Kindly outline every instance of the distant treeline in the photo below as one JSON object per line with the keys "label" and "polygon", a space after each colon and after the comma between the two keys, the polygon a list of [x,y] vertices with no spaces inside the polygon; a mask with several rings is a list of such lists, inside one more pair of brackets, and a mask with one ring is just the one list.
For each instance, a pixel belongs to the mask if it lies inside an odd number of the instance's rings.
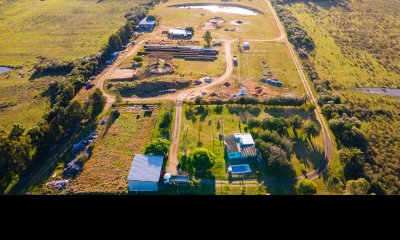
{"label": "distant treeline", "polygon": [[290,2],[297,2],[294,0],[278,0],[272,2],[275,9],[287,32],[289,41],[294,45],[297,52],[309,77],[312,81],[318,94],[318,103],[321,107],[324,115],[327,119],[330,127],[335,136],[338,143],[339,155],[343,168],[346,180],[351,180],[361,178],[366,178],[371,185],[370,192],[372,193],[381,194],[385,192],[380,180],[371,174],[367,174],[365,170],[368,164],[373,165],[373,160],[369,153],[370,149],[365,134],[360,130],[361,126],[361,121],[369,117],[372,112],[384,115],[391,116],[390,112],[383,110],[360,110],[356,112],[352,112],[346,105],[342,104],[341,98],[332,91],[329,80],[320,78],[309,58],[314,53],[314,42],[290,11],[284,7],[284,4]]}

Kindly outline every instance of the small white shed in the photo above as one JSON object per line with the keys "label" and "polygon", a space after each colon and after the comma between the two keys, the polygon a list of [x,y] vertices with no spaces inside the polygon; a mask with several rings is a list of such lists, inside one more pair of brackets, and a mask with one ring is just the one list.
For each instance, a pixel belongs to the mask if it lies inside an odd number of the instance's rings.
{"label": "small white shed", "polygon": [[158,191],[158,184],[160,177],[161,170],[163,162],[163,156],[149,155],[139,154],[135,154],[129,173],[128,178],[128,187],[129,191]]}

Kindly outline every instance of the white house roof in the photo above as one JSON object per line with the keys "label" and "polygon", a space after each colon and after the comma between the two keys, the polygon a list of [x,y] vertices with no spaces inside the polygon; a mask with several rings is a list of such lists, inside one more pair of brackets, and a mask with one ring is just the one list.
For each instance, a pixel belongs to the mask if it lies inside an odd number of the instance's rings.
{"label": "white house roof", "polygon": [[163,156],[149,155],[139,154],[135,154],[132,163],[129,173],[128,177],[128,181],[130,180],[143,181],[158,182],[159,180],[161,170],[163,162]]}
{"label": "white house roof", "polygon": [[184,30],[186,29],[170,29],[169,32],[169,34],[176,35],[181,35],[185,36],[193,34],[189,31]]}
{"label": "white house roof", "polygon": [[253,145],[255,144],[251,134],[249,133],[235,133],[234,136],[237,139],[241,139],[242,144],[245,145]]}

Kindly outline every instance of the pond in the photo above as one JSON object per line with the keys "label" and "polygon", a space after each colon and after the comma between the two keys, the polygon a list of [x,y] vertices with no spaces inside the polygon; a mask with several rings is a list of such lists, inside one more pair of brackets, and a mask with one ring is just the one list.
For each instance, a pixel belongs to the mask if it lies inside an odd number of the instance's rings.
{"label": "pond", "polygon": [[185,9],[202,9],[217,13],[228,13],[242,15],[250,16],[254,16],[258,15],[256,11],[252,11],[252,10],[241,7],[233,6],[227,6],[209,5],[187,5],[183,6],[178,6],[178,8]]}
{"label": "pond", "polygon": [[0,74],[2,74],[12,70],[12,68],[6,67],[1,67],[0,65]]}
{"label": "pond", "polygon": [[371,94],[382,94],[396,97],[400,97],[400,89],[390,88],[358,88],[354,91],[359,92]]}

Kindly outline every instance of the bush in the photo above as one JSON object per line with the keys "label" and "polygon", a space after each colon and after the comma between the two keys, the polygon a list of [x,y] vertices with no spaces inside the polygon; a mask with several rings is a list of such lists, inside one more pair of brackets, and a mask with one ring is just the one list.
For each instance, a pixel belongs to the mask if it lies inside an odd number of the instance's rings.
{"label": "bush", "polygon": [[187,158],[188,158],[188,164],[187,168],[192,171],[192,173],[196,172],[200,172],[204,173],[208,172],[210,168],[214,165],[215,159],[215,154],[208,150],[204,148],[197,148],[191,152]]}
{"label": "bush", "polygon": [[316,184],[312,181],[307,179],[302,179],[297,183],[295,187],[298,194],[303,195],[313,195],[317,193],[317,188]]}
{"label": "bush", "polygon": [[170,141],[160,138],[158,138],[153,140],[145,146],[144,154],[156,155],[160,155],[163,156],[167,155],[169,151]]}
{"label": "bush", "polygon": [[135,56],[133,59],[134,61],[139,62],[143,62],[143,57],[141,56]]}

